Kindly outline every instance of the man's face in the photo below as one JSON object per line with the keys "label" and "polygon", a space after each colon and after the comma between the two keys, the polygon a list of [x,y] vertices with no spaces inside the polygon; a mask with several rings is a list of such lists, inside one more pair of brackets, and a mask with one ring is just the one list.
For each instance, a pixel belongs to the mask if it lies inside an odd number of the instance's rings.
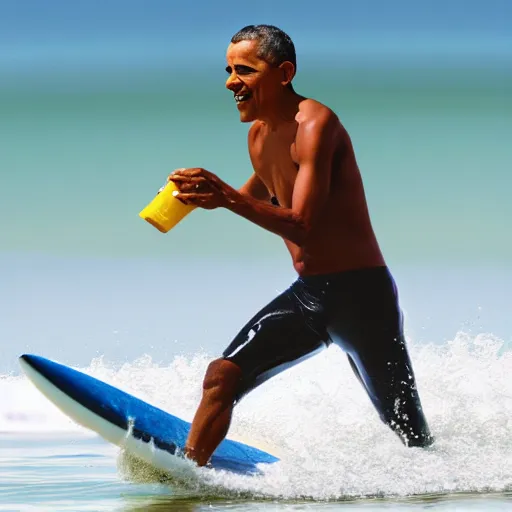
{"label": "man's face", "polygon": [[256,119],[265,117],[266,111],[275,107],[275,97],[282,88],[282,73],[279,68],[270,64],[258,57],[258,41],[241,41],[237,43],[231,43],[228,48],[226,56],[227,64],[226,71],[230,73],[225,86],[234,93],[234,97],[242,122],[250,122]]}

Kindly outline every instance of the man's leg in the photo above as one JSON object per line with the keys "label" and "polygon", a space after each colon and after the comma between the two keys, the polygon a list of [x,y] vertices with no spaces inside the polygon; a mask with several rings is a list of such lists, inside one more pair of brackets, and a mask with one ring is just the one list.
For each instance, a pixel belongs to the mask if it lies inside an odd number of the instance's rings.
{"label": "man's leg", "polygon": [[344,286],[340,286],[338,295],[333,291],[331,309],[336,312],[330,320],[329,331],[334,342],[347,352],[350,364],[356,376],[362,384],[383,422],[393,430],[407,446],[429,446],[433,441],[422,407],[416,385],[414,373],[403,333],[403,316],[399,305],[397,288],[388,270],[384,268],[377,268],[356,274],[353,281],[346,280]]}
{"label": "man's leg", "polygon": [[328,335],[323,327],[314,328],[315,320],[312,316],[319,313],[317,308],[312,313],[304,309],[297,299],[301,291],[298,285],[293,286],[281,294],[252,318],[244,327],[225,351],[222,358],[213,361],[208,367],[203,384],[203,393],[201,401],[192,423],[184,453],[200,465],[205,465],[217,447],[227,434],[231,420],[233,407],[244,395],[267,380],[288,368],[311,356],[324,347]]}
{"label": "man's leg", "polygon": [[238,384],[241,379],[241,370],[236,364],[224,359],[216,359],[209,364],[203,383],[203,395],[201,401],[194,417],[185,448],[185,455],[194,460],[201,466],[205,465],[213,452],[227,434],[231,420],[234,403],[235,393],[238,388]]}
{"label": "man's leg", "polygon": [[[373,350],[360,350],[349,355],[349,359],[354,370],[366,390],[382,421],[392,429],[406,446],[413,447],[426,447],[432,444],[434,440],[430,432],[422,407],[411,362],[408,353],[403,335],[390,345],[376,338]],[[387,346],[386,351],[382,345]]]}

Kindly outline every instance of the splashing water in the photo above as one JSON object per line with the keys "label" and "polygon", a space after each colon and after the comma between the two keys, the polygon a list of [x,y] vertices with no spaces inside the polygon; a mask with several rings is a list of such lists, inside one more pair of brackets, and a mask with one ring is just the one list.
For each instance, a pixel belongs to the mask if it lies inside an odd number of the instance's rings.
{"label": "splashing water", "polygon": [[[489,335],[470,336],[460,332],[454,340],[444,345],[409,345],[422,403],[436,442],[430,449],[405,448],[389,428],[381,423],[367,396],[351,371],[345,356],[338,348],[333,347],[276,377],[251,393],[236,407],[229,437],[252,444],[279,456],[281,461],[268,467],[262,476],[243,476],[205,469],[190,468],[191,483],[202,493],[221,492],[265,497],[327,499],[341,499],[371,496],[405,496],[430,493],[481,492],[503,492],[512,489],[512,352],[503,351],[504,342]],[[188,421],[192,418],[200,398],[202,377],[210,358],[205,354],[197,354],[189,358],[177,357],[167,366],[159,366],[148,356],[118,367],[107,364],[101,358],[93,360],[90,366],[81,370],[118,387]],[[79,435],[94,435],[71,421],[37,391],[25,377],[0,377],[0,432],[75,432]],[[119,459],[119,470],[130,478],[142,478],[159,479],[158,474],[122,454]]]}

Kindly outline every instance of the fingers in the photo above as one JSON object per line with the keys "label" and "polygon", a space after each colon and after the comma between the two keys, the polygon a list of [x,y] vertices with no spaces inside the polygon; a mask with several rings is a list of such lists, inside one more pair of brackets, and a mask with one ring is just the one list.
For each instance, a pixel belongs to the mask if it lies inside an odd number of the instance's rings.
{"label": "fingers", "polygon": [[211,209],[217,207],[219,203],[219,193],[220,187],[216,176],[202,168],[182,168],[176,170],[168,176],[167,182],[171,181],[176,184],[177,191],[173,192],[173,196],[180,200],[183,204],[198,206],[207,209]]}
{"label": "fingers", "polygon": [[169,176],[168,179],[169,179],[174,176],[181,175],[179,174],[184,174],[184,172],[188,169],[184,168],[177,168],[179,169],[175,169]]}
{"label": "fingers", "polygon": [[206,176],[210,173],[204,169],[200,168],[179,168],[174,171],[169,175],[168,180],[183,176],[186,177],[193,177]]}
{"label": "fingers", "polygon": [[213,199],[214,195],[213,193],[187,193],[179,192],[172,195],[185,204],[189,205],[204,206],[206,205]]}
{"label": "fingers", "polygon": [[206,181],[204,177],[194,177],[179,175],[170,175],[169,177],[169,181],[184,183],[188,182],[197,183],[202,181]]}
{"label": "fingers", "polygon": [[195,192],[205,192],[210,189],[209,185],[206,179],[201,177],[192,177],[192,178],[180,176],[175,178],[171,178],[171,181],[176,184],[179,191],[184,193]]}

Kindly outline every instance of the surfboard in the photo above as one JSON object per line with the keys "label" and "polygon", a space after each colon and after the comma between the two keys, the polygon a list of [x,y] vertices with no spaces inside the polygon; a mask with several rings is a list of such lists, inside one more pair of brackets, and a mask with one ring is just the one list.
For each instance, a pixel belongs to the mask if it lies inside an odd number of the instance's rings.
{"label": "surfboard", "polygon": [[[166,412],[111,385],[77,370],[38,355],[26,354],[19,357],[20,367],[37,389],[59,408],[63,412],[77,423],[95,432],[107,441],[118,446],[137,458],[141,459],[157,469],[171,474],[181,467],[180,462],[191,463],[183,457],[182,452],[190,427],[190,423]],[[259,449],[237,441],[226,439],[219,444],[207,467],[242,474],[251,474],[260,473],[265,464],[272,464],[280,459]]]}

